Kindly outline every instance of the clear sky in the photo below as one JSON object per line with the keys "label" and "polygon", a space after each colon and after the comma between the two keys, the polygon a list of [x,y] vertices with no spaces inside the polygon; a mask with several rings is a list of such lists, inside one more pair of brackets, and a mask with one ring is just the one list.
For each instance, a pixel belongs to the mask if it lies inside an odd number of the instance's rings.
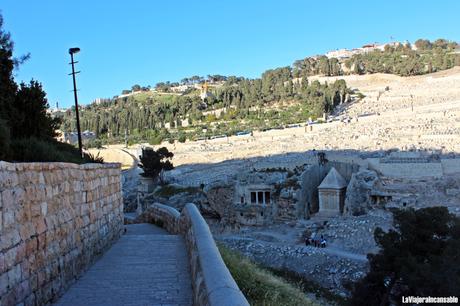
{"label": "clear sky", "polygon": [[78,46],[82,51],[75,58],[80,62],[77,69],[83,71],[77,77],[80,103],[89,103],[97,97],[111,97],[136,84],[152,86],[161,81],[178,81],[186,76],[215,74],[257,77],[266,69],[290,65],[297,59],[339,48],[355,48],[367,43],[389,41],[391,37],[400,41],[422,38],[435,39],[441,37],[460,42],[460,0],[444,1],[364,1],[250,0],[216,1],[91,0],[66,1],[60,0],[1,0],[0,6],[5,22],[5,29],[11,32],[15,45],[16,56],[30,52],[31,58],[16,71],[16,81],[29,81],[32,77],[42,82],[51,106],[58,100],[61,106],[69,107],[73,102],[71,77],[67,75],[70,70],[68,48]]}

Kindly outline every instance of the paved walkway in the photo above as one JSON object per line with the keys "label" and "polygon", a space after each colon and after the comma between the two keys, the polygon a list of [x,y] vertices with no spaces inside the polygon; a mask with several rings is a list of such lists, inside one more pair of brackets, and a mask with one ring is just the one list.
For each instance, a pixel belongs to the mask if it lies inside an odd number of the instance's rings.
{"label": "paved walkway", "polygon": [[170,235],[162,229],[150,224],[134,224],[126,226],[128,231],[71,287],[56,304],[60,306],[123,305],[192,305],[192,293],[190,271],[185,245],[182,236]]}

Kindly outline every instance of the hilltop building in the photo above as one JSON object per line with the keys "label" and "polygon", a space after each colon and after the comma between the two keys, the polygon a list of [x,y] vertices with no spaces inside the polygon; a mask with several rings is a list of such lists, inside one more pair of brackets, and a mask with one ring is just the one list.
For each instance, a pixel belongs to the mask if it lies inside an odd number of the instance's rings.
{"label": "hilltop building", "polygon": [[[74,144],[78,143],[78,133],[76,132],[66,132],[58,131],[59,135],[60,134],[57,138],[57,140],[65,143]],[[96,134],[94,132],[86,130],[81,133],[82,141],[88,141],[96,138]]]}
{"label": "hilltop building", "polygon": [[[385,43],[381,44],[375,43],[363,45],[361,48],[355,48],[350,50],[348,49],[339,49],[330,51],[325,54],[325,56],[329,58],[346,59],[351,57],[354,55],[359,54],[363,54],[377,50],[384,51],[386,46],[392,47],[396,47],[401,44],[400,42],[388,42],[390,43]],[[406,41],[401,45],[406,45],[410,43]]]}

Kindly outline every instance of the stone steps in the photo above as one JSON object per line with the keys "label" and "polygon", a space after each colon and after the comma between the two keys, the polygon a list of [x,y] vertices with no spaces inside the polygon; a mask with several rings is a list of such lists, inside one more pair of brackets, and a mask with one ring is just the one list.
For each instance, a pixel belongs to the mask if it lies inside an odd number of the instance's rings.
{"label": "stone steps", "polygon": [[170,235],[162,229],[149,224],[135,224],[126,226],[127,230],[125,235],[90,268],[64,295],[55,305],[85,305],[192,305],[192,292],[189,263],[183,238],[177,235]]}

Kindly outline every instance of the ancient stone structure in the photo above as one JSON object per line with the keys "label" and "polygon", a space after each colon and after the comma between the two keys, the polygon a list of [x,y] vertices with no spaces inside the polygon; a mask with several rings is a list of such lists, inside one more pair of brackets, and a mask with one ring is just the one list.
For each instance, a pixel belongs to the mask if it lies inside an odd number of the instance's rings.
{"label": "ancient stone structure", "polygon": [[43,305],[54,301],[90,264],[120,236],[123,226],[123,209],[121,189],[120,164],[91,164],[79,165],[67,163],[12,163],[0,162],[0,305]]}
{"label": "ancient stone structure", "polygon": [[319,213],[323,216],[330,216],[339,215],[343,213],[344,209],[345,195],[347,184],[345,180],[337,171],[333,166],[327,175],[318,187],[319,199]]}
{"label": "ancient stone structure", "polygon": [[276,212],[276,204],[273,197],[273,186],[266,184],[251,184],[243,186],[239,185],[235,193],[237,207],[236,216],[238,223],[248,225],[259,225],[264,224],[265,220],[272,217]]}
{"label": "ancient stone structure", "polygon": [[287,180],[287,171],[278,169],[263,169],[250,171],[249,173],[243,173],[237,176],[233,196],[233,203],[230,203],[234,209],[235,218],[237,223],[245,225],[263,225],[274,220],[287,219],[296,219],[296,209],[295,205],[297,201],[290,188],[284,188],[283,183]]}
{"label": "ancient stone structure", "polygon": [[359,165],[350,163],[329,161],[324,165],[314,165],[306,169],[302,174],[300,178],[301,189],[300,192],[298,208],[298,216],[304,218],[308,218],[313,214],[320,212],[320,206],[318,194],[318,187],[329,172],[333,168],[337,170],[347,183],[349,182],[353,174],[359,171]]}

